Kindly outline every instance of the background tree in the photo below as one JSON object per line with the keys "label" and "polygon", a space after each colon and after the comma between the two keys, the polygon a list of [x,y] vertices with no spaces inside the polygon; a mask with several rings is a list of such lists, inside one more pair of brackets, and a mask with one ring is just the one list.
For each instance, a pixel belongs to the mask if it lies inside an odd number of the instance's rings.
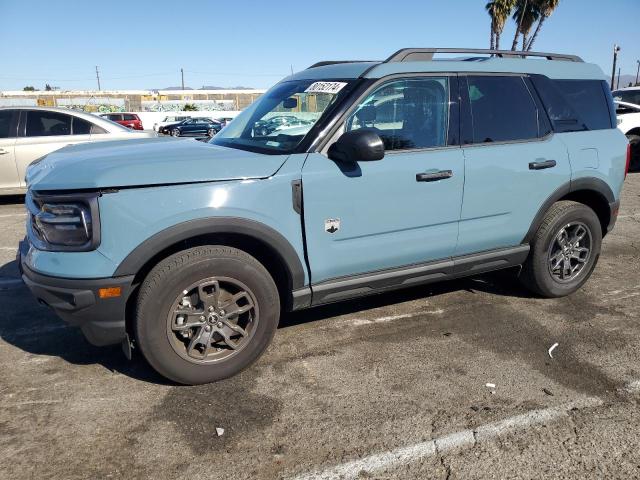
{"label": "background tree", "polygon": [[519,36],[522,34],[522,50],[526,51],[528,36],[533,26],[540,16],[540,9],[536,0],[518,0],[515,7],[513,18],[516,23],[516,30],[511,50],[516,50],[518,45]]}
{"label": "background tree", "polygon": [[194,104],[186,103],[183,109],[183,111],[197,111],[198,109],[196,105]]}
{"label": "background tree", "polygon": [[25,86],[23,89],[23,91],[36,91],[36,89],[32,86]]}
{"label": "background tree", "polygon": [[543,24],[548,17],[550,17],[555,10],[558,6],[560,0],[537,0],[540,16],[535,30],[533,35],[526,48],[527,51],[530,51],[536,39]]}
{"label": "background tree", "polygon": [[45,86],[45,91],[51,91],[54,89],[47,83]]}
{"label": "background tree", "polygon": [[506,23],[515,5],[516,0],[491,0],[485,7],[491,19],[491,34],[490,49],[500,49],[500,39]]}

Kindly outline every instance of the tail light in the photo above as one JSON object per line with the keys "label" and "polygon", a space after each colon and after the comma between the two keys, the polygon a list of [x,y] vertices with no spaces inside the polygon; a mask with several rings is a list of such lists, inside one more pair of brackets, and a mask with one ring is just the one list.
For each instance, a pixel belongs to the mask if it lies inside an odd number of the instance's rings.
{"label": "tail light", "polygon": [[625,180],[628,173],[630,167],[631,157],[631,146],[629,143],[627,146],[626,159],[625,176]]}

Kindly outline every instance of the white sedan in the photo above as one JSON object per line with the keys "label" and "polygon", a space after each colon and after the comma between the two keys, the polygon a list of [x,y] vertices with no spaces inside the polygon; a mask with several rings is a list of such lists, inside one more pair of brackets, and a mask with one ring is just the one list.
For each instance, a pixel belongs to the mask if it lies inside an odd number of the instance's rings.
{"label": "white sedan", "polygon": [[28,165],[37,159],[67,145],[85,142],[148,138],[157,136],[154,132],[133,131],[116,123],[92,114],[63,108],[27,107],[1,107],[0,112],[0,195],[20,194],[26,192],[25,175]]}
{"label": "white sedan", "polygon": [[627,137],[631,146],[631,169],[636,170],[640,169],[640,105],[615,100],[617,120],[617,126]]}

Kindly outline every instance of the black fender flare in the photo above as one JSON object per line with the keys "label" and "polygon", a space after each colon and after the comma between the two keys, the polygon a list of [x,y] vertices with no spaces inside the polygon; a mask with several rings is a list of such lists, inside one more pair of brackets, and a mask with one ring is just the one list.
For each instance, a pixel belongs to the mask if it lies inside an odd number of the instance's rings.
{"label": "black fender flare", "polygon": [[288,240],[274,229],[260,222],[237,217],[208,217],[187,221],[174,225],[151,236],[129,253],[116,269],[114,276],[136,275],[148,261],[166,249],[180,242],[196,237],[209,234],[237,234],[249,237],[271,248],[281,259],[289,273],[293,289],[300,288],[305,285],[305,272],[301,261],[296,251]]}
{"label": "black fender flare", "polygon": [[534,218],[529,229],[522,242],[523,243],[529,243],[535,234],[543,220],[546,213],[553,204],[572,192],[583,191],[592,191],[599,195],[611,206],[616,202],[615,197],[613,192],[607,183],[600,179],[595,177],[584,177],[572,180],[558,187],[545,201],[539,209]]}

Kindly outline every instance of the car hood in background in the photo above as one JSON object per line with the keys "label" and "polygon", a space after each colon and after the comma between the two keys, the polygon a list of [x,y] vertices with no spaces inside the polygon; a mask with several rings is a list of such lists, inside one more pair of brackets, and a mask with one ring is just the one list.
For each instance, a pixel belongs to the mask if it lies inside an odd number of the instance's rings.
{"label": "car hood in background", "polygon": [[27,186],[35,190],[68,190],[141,186],[146,185],[176,184],[213,181],[265,178],[274,174],[286,160],[286,155],[265,155],[217,146],[193,140],[166,138],[152,138],[71,145],[48,155],[28,168],[26,175]]}

